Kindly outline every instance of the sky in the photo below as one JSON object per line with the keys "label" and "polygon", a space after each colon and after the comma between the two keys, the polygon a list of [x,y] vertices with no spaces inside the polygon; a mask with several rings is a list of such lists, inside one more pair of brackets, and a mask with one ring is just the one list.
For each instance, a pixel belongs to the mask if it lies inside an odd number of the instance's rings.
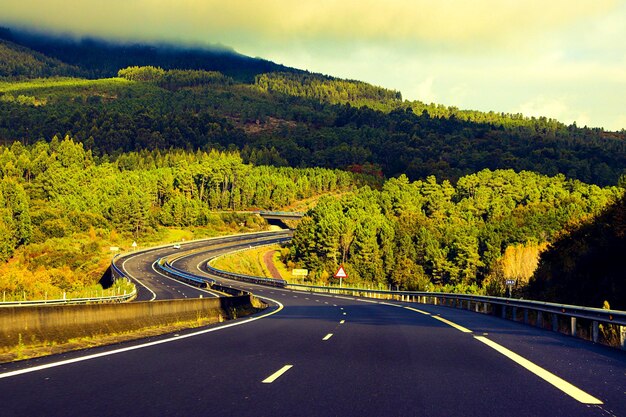
{"label": "sky", "polygon": [[344,78],[360,80],[401,91],[405,99],[455,106],[459,108],[551,117],[566,123],[617,130],[626,129],[626,0],[334,0],[297,1],[289,0],[2,0],[0,23],[80,36],[94,36],[127,41],[161,41],[207,45],[222,44],[246,55],[268,59],[285,65]]}

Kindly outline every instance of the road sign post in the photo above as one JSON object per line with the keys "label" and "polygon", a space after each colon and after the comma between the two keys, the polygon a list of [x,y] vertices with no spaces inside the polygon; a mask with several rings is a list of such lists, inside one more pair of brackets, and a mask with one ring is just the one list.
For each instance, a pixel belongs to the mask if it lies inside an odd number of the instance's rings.
{"label": "road sign post", "polygon": [[507,279],[509,280],[506,280],[506,285],[508,289],[508,297],[510,298],[512,295],[512,289],[515,284],[516,281],[511,279]]}
{"label": "road sign post", "polygon": [[343,265],[342,264],[334,275],[335,278],[339,278],[340,279],[340,283],[339,287],[341,288],[342,286],[342,282],[343,278],[347,278],[348,276],[343,267]]}

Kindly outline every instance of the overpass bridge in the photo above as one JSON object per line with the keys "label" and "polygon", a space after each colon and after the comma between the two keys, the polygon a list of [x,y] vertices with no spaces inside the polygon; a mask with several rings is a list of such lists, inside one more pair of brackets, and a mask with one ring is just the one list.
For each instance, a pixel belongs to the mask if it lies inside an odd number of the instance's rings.
{"label": "overpass bridge", "polygon": [[273,211],[260,210],[258,213],[259,215],[267,220],[297,220],[301,219],[304,215],[304,213],[300,212]]}

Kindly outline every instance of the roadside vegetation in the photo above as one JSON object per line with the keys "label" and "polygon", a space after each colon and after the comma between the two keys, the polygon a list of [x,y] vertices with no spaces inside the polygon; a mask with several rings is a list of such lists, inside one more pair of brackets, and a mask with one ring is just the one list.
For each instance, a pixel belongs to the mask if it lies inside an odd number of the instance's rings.
{"label": "roadside vegetation", "polygon": [[114,157],[95,157],[81,144],[67,137],[27,146],[17,142],[8,147],[0,146],[0,294],[5,300],[56,298],[104,294],[99,282],[115,253],[133,250],[132,243],[136,241],[138,248],[230,233],[264,230],[268,227],[263,219],[252,213],[238,212],[243,210],[274,209],[327,192],[344,192],[358,187],[367,178],[361,175],[317,168],[302,169],[266,167],[257,167],[244,163],[237,152],[188,152],[180,150],[123,153]]}
{"label": "roadside vegetation", "polygon": [[[335,285],[334,273],[342,263],[349,276],[344,281],[345,285],[364,286],[385,289],[458,292],[505,295],[505,280],[514,280],[516,296],[522,296],[539,262],[541,253],[572,230],[590,221],[623,195],[623,189],[616,187],[602,188],[567,179],[562,176],[549,177],[529,172],[499,171],[486,170],[461,178],[456,185],[430,177],[423,181],[410,182],[405,176],[388,180],[380,191],[365,187],[340,199],[323,197],[299,224],[289,251],[285,253],[284,260],[289,267],[303,267],[312,271],[308,279],[312,282]],[[610,286],[602,286],[597,291],[599,297],[614,302],[617,295]]]}
{"label": "roadside vegetation", "polygon": [[273,246],[260,247],[221,256],[212,262],[212,266],[218,269],[230,272],[234,272],[246,275],[267,278],[273,278],[264,260],[265,253],[274,252],[281,247],[273,244]]}

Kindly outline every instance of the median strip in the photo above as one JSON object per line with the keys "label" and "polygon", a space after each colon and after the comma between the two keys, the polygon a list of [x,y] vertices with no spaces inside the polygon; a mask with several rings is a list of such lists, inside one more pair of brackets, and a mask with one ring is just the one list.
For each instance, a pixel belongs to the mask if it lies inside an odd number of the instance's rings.
{"label": "median strip", "polygon": [[264,380],[261,382],[268,384],[273,382],[281,376],[286,372],[294,366],[292,365],[286,365],[268,377]]}

